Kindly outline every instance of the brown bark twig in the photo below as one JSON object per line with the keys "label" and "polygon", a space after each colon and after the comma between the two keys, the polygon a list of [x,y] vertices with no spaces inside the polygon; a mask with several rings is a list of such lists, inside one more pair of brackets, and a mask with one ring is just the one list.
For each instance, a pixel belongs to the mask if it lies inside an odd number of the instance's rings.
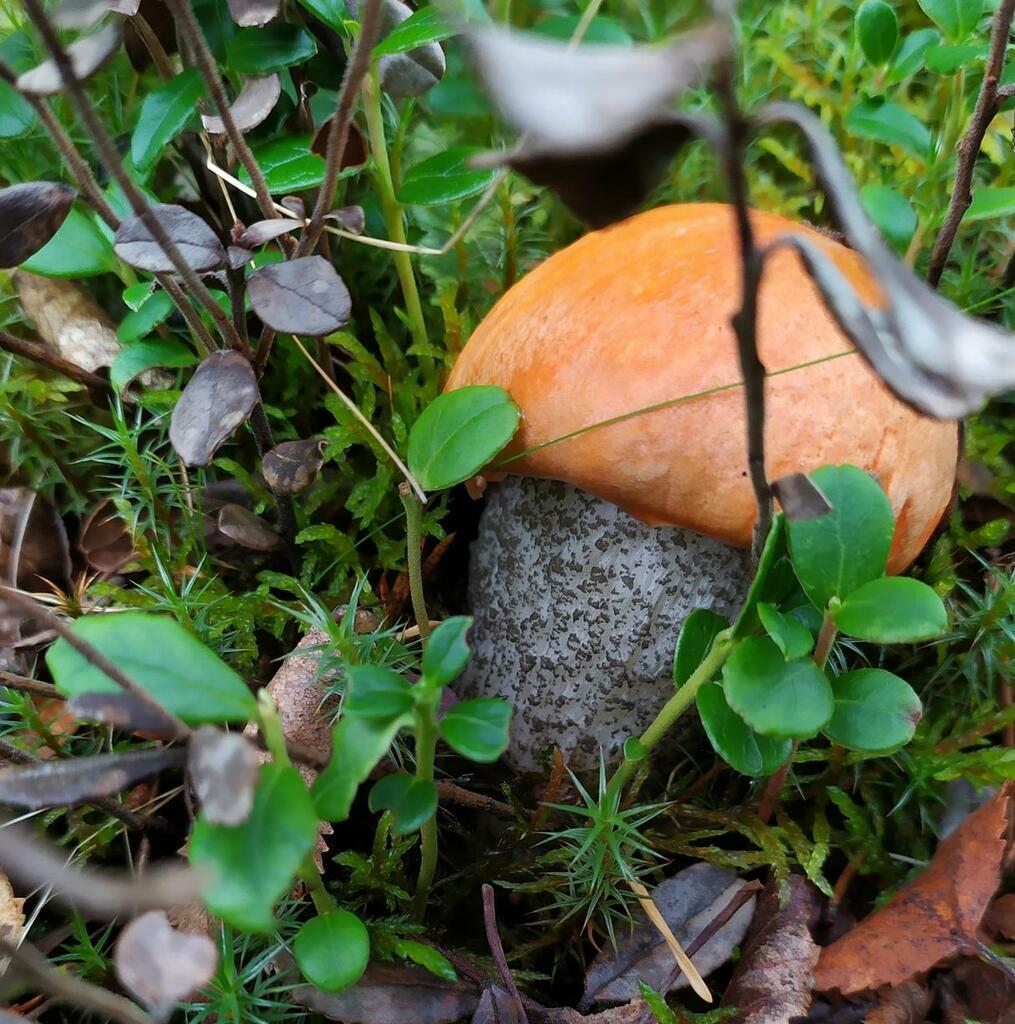
{"label": "brown bark twig", "polygon": [[108,394],[112,392],[112,388],[108,380],[84,369],[60,356],[49,351],[40,343],[16,337],[5,330],[0,329],[0,349],[29,360],[54,371],[71,380],[99,393]]}
{"label": "brown bark twig", "polygon": [[499,974],[516,1007],[521,1024],[528,1024],[526,1008],[507,962],[497,925],[494,890],[491,885],[484,883],[482,887],[482,894],[485,930],[490,950]]}
{"label": "brown bark twig", "polygon": [[0,671],[0,686],[31,694],[48,698],[62,699],[63,695],[52,684],[30,678],[5,671]]}

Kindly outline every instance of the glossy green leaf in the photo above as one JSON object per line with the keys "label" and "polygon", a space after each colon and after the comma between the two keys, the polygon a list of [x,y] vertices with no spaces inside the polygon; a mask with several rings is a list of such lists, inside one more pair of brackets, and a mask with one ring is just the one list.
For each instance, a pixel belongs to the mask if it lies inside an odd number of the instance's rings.
{"label": "glossy green leaf", "polygon": [[878,65],[884,64],[890,59],[898,44],[899,34],[898,20],[894,10],[885,0],[864,0],[857,10],[855,18],[855,28],[858,42],[865,57],[871,64]]}
{"label": "glossy green leaf", "polygon": [[14,87],[5,81],[0,80],[0,139],[17,138],[27,133],[34,126],[36,118],[35,113],[31,106]]}
{"label": "glossy green leaf", "polygon": [[263,76],[303,62],[316,54],[317,46],[313,36],[305,29],[290,23],[275,21],[258,28],[242,28],[225,44],[227,63],[233,72]]}
{"label": "glossy green leaf", "polygon": [[471,651],[467,642],[467,634],[473,622],[472,618],[467,616],[456,616],[445,620],[433,631],[425,649],[423,657],[423,674],[431,684],[441,687],[451,682],[461,673],[468,661]]}
{"label": "glossy green leaf", "polygon": [[154,282],[150,281],[141,281],[136,284],[131,285],[125,288],[122,293],[122,300],[129,310],[136,311],[143,305],[153,293],[154,289]]}
{"label": "glossy green leaf", "polygon": [[189,348],[177,340],[156,338],[149,341],[136,343],[121,351],[116,357],[110,369],[110,382],[117,391],[122,393],[134,379],[146,371],[156,368],[177,368],[192,365],[198,361],[196,354]]}
{"label": "glossy green leaf", "polygon": [[482,150],[474,147],[456,147],[429,158],[409,169],[397,193],[399,201],[407,205],[441,205],[461,200],[480,193],[486,189],[497,174],[497,169],[475,170],[468,166],[469,159]]}
{"label": "glossy green leaf", "polygon": [[908,200],[898,192],[890,187],[882,185],[867,185],[860,189],[860,199],[867,213],[886,239],[896,247],[902,249],[907,246],[917,228],[917,214]]}
{"label": "glossy green leaf", "polygon": [[792,751],[792,740],[763,736],[755,732],[729,706],[722,686],[716,682],[709,682],[702,686],[696,695],[697,706],[704,729],[715,752],[738,772],[751,777],[760,777],[771,775],[786,762]]}
{"label": "glossy green leaf", "polygon": [[382,56],[408,52],[424,45],[441,41],[455,35],[457,30],[449,24],[438,7],[431,6],[419,9],[394,28],[374,49],[374,57],[378,58]]}
{"label": "glossy green leaf", "polygon": [[[310,151],[311,139],[309,135],[277,139],[253,150],[255,158],[264,175],[270,192],[274,194],[296,192],[317,187],[324,180],[325,160]],[[243,168],[237,176],[245,184],[249,184],[249,176]]]}
{"label": "glossy green leaf", "polygon": [[143,173],[149,171],[158,161],[166,146],[182,132],[190,120],[196,116],[197,103],[206,90],[198,69],[186,68],[164,84],[149,91],[142,101],[131,141],[131,157],[138,170]]}
{"label": "glossy green leaf", "polygon": [[373,768],[387,752],[399,729],[410,720],[373,719],[344,714],[332,731],[332,754],[328,764],[315,781],[311,790],[319,818],[337,823],[347,819],[359,785],[366,780]]}
{"label": "glossy green leaf", "polygon": [[317,837],[317,820],[310,796],[298,771],[289,765],[265,764],[260,768],[260,777],[250,817],[240,826],[214,825],[200,816],[194,826],[189,849],[190,860],[197,867],[206,869],[212,874],[212,883],[204,890],[204,901],[212,912],[237,928],[262,933],[271,931],[274,926],[272,911],[275,904],[290,888],[294,875],[313,848]]}
{"label": "glossy green leaf", "polygon": [[117,329],[117,338],[123,344],[128,345],[148,335],[171,315],[176,306],[168,293],[160,290],[151,294],[138,309],[127,314],[121,321]]}
{"label": "glossy green leaf", "polygon": [[748,637],[737,644],[724,667],[725,696],[730,706],[753,730],[766,736],[805,739],[814,736],[827,724],[833,712],[832,689],[823,671],[809,658],[787,662],[774,642],[766,637]]}
{"label": "glossy green leaf", "polygon": [[954,42],[961,42],[976,28],[984,8],[983,0],[918,0],[919,5],[930,20],[941,29],[948,38]]}
{"label": "glossy green leaf", "polygon": [[486,763],[496,761],[507,748],[511,715],[511,706],[504,699],[483,697],[461,701],[450,708],[439,724],[440,735],[457,752],[474,761]]}
{"label": "glossy green leaf", "polygon": [[883,753],[899,748],[910,741],[922,714],[922,706],[918,696],[906,682],[892,673],[878,669],[862,669],[843,674],[832,682],[835,701],[833,716],[823,731],[833,741],[851,749],[874,753]]}
{"label": "glossy green leaf", "polygon": [[915,579],[903,577],[882,577],[860,587],[848,595],[834,614],[835,625],[840,631],[856,638],[884,644],[915,642],[938,636],[947,628],[947,614],[943,602],[932,588]]}
{"label": "glossy green leaf", "polygon": [[729,626],[724,618],[711,610],[702,608],[693,610],[687,617],[682,625],[675,649],[673,665],[673,677],[675,686],[679,688],[685,684],[707,655],[716,636]]}
{"label": "glossy green leaf", "polygon": [[493,386],[470,386],[439,395],[423,410],[410,431],[407,456],[410,470],[426,490],[441,490],[462,482],[481,471],[510,440],[518,426],[519,412],[506,390]]}
{"label": "glossy green leaf", "polygon": [[386,722],[400,719],[411,711],[414,705],[412,686],[403,678],[392,670],[378,665],[364,664],[351,666],[347,670],[348,685],[343,705],[343,713]]}
{"label": "glossy green leaf", "polygon": [[346,16],[346,9],[342,0],[297,0],[303,7],[328,26],[339,31],[344,31],[344,24]]}
{"label": "glossy green leaf", "polygon": [[925,28],[906,35],[895,54],[886,76],[887,81],[894,83],[901,82],[923,69],[926,51],[941,40],[941,36],[935,29]]}
{"label": "glossy green leaf", "polygon": [[984,59],[987,54],[987,43],[981,43],[936,45],[928,48],[924,56],[924,62],[927,69],[941,75],[951,75],[963,68],[969,67],[978,61]]}
{"label": "glossy green leaf", "polygon": [[973,193],[973,199],[964,217],[964,222],[968,222],[994,219],[1011,216],[1015,211],[1015,187],[977,187]]}
{"label": "glossy green leaf", "polygon": [[432,781],[413,777],[401,771],[383,777],[372,788],[368,802],[371,811],[391,810],[394,820],[394,834],[404,835],[416,831],[433,816],[437,808],[438,798],[436,787]]}
{"label": "glossy green leaf", "polygon": [[[189,724],[229,722],[245,723],[256,715],[256,701],[246,684],[231,668],[174,619],[162,614],[142,612],[119,612],[82,616],[73,625],[74,632],[101,652],[164,706]],[[120,692],[120,687],[61,638],[47,652],[46,661],[57,687],[67,696],[97,692]]]}
{"label": "glossy green leaf", "polygon": [[336,992],[356,983],[365,971],[369,959],[370,943],[368,931],[360,918],[346,910],[338,909],[314,918],[304,924],[293,940],[293,955],[304,977],[317,988],[327,992]]}
{"label": "glossy green leaf", "polygon": [[435,949],[424,943],[409,939],[395,938],[393,942],[393,948],[396,955],[413,962],[427,970],[436,976],[452,984],[458,981],[458,975],[450,961]]}
{"label": "glossy green leaf", "polygon": [[846,115],[844,123],[847,130],[852,134],[899,147],[913,155],[926,159],[930,151],[932,138],[928,127],[908,110],[892,101],[876,99],[868,99],[856,104]]}
{"label": "glossy green leaf", "polygon": [[795,520],[787,523],[791,559],[799,580],[808,596],[819,609],[825,608],[832,597],[843,598],[860,586],[883,575],[894,532],[894,519],[889,501],[882,489],[869,475],[856,467],[840,466],[821,468],[810,476],[832,504],[832,512],[812,520]]}
{"label": "glossy green leaf", "polygon": [[46,245],[21,265],[22,269],[41,276],[60,278],[75,278],[92,276],[115,271],[117,262],[110,240],[100,231],[91,215],[72,207],[60,228]]}
{"label": "glossy green leaf", "polygon": [[771,604],[761,602],[758,606],[760,620],[765,630],[778,647],[787,661],[805,657],[810,654],[814,646],[814,638],[809,629],[796,618],[783,614]]}

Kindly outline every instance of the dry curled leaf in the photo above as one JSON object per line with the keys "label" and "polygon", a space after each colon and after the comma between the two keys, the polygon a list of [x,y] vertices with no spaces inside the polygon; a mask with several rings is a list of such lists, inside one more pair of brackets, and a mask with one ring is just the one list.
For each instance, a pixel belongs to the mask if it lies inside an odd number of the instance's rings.
{"label": "dry curled leaf", "polygon": [[281,442],[263,456],[262,473],[270,489],[277,495],[295,495],[303,492],[313,483],[323,464],[323,450],[325,442],[319,438]]}
{"label": "dry curled leaf", "polygon": [[337,331],[348,323],[351,313],[351,300],[348,290],[330,262],[320,256],[314,255],[267,265],[255,271],[248,280],[248,294],[254,311],[266,325],[280,332],[300,335],[321,336]]}
{"label": "dry curled leaf", "polygon": [[836,990],[844,995],[902,983],[963,951],[976,951],[976,934],[988,906],[998,888],[1014,785],[1010,781],[988,802],[968,817],[957,830],[941,842],[928,868],[898,892],[889,904],[869,916],[836,942],[822,950],[815,975],[815,988],[821,992]]}
{"label": "dry curled leaf", "polygon": [[249,416],[259,399],[257,380],[249,361],[239,352],[215,352],[203,360],[184,389],[172,413],[169,435],[173,447],[184,463],[190,466],[203,466],[209,463],[217,450]]}
{"label": "dry curled leaf", "polygon": [[61,0],[50,13],[51,20],[57,27],[65,29],[88,29],[104,15],[111,12],[127,16],[136,15],[140,5],[140,0]]}
{"label": "dry curled leaf", "polygon": [[228,0],[229,11],[236,24],[243,27],[260,27],[275,18],[279,13],[280,0]]}
{"label": "dry curled leaf", "polygon": [[282,545],[282,539],[278,533],[271,529],[265,521],[245,507],[238,504],[225,504],[218,511],[216,524],[218,532],[240,546],[251,550],[262,551],[274,550]]}
{"label": "dry curled leaf", "polygon": [[0,189],[0,267],[12,268],[27,260],[49,242],[65,219],[76,194],[74,190],[65,185],[49,182],[27,182]]}
{"label": "dry curled leaf", "polygon": [[77,546],[90,568],[109,574],[116,573],[136,557],[132,538],[111,499],[105,499],[93,507],[82,522],[77,539]]}
{"label": "dry curled leaf", "polygon": [[1008,940],[1015,940],[1015,893],[1010,893],[992,900],[983,921],[983,926],[988,935],[1001,937]]}
{"label": "dry curled leaf", "polygon": [[344,231],[357,235],[362,234],[365,229],[365,212],[361,206],[352,205],[334,210],[324,216],[326,220],[333,221]]}
{"label": "dry curled leaf", "polygon": [[0,577],[10,584],[32,589],[44,587],[48,581],[62,583],[70,578],[71,568],[67,536],[63,524],[55,508],[30,489],[23,487],[0,488]]}
{"label": "dry curled leaf", "polygon": [[[366,141],[359,129],[353,121],[349,126],[348,140],[340,162],[340,170],[362,166],[367,161],[367,152]],[[320,124],[311,142],[311,152],[322,157],[326,157],[328,140],[333,117]],[[293,210],[299,217],[305,217],[302,201],[297,197],[288,197],[282,200],[282,205]],[[290,204],[295,203],[300,204],[299,209]]]}
{"label": "dry curled leaf", "polygon": [[882,994],[876,1007],[867,1013],[864,1019],[864,1024],[922,1024],[930,1008],[932,1000],[932,992],[921,982],[909,981]]}
{"label": "dry curled leaf", "polygon": [[[224,247],[211,228],[205,221],[185,208],[175,204],[155,204],[150,207],[151,213],[178,250],[183,260],[191,269],[200,273],[219,267],[226,260]],[[136,215],[123,220],[115,233],[114,250],[118,256],[131,266],[151,273],[172,273],[177,269],[161,246],[155,239],[140,216]]]}
{"label": "dry curled leaf", "polygon": [[253,805],[254,793],[258,779],[259,759],[257,750],[240,734],[226,732],[206,724],[198,729],[191,740],[188,762],[189,775],[205,818],[215,824],[237,826],[249,817]]}
{"label": "dry curled leaf", "polygon": [[[95,33],[81,38],[66,47],[66,53],[70,60],[74,77],[83,82],[101,68],[118,51],[121,40],[121,27],[115,22],[111,22]],[[63,88],[62,76],[54,60],[49,59],[19,76],[16,83],[19,90],[26,94],[43,97],[60,92]]]}
{"label": "dry curled leaf", "polygon": [[[237,128],[241,132],[249,131],[264,121],[275,107],[281,94],[281,82],[277,72],[269,75],[245,79],[242,87],[229,109],[230,113]],[[225,125],[220,115],[201,115],[201,121],[205,131],[211,134],[225,134]]]}
{"label": "dry curled leaf", "polygon": [[811,976],[819,951],[810,934],[809,922],[817,906],[816,892],[804,878],[793,875],[788,880],[788,899],[784,906],[780,905],[780,887],[773,879],[762,892],[741,959],[724,996],[723,1006],[738,1007],[737,1024],[788,1024],[792,1018],[806,1015],[811,1003]]}
{"label": "dry curled leaf", "polygon": [[178,1002],[190,996],[210,981],[216,970],[218,959],[216,945],[207,936],[176,931],[163,911],[150,911],[130,922],[122,931],[116,944],[114,958],[118,977],[126,989],[135,995],[158,1021],[166,1020]]}
{"label": "dry curled leaf", "polygon": [[303,226],[303,222],[292,218],[277,217],[256,222],[238,233],[234,238],[238,245],[249,249],[261,245],[270,240],[299,229]]}
{"label": "dry curled leaf", "polygon": [[521,1024],[521,1019],[517,1005],[508,991],[497,985],[493,985],[484,990],[469,1024]]}

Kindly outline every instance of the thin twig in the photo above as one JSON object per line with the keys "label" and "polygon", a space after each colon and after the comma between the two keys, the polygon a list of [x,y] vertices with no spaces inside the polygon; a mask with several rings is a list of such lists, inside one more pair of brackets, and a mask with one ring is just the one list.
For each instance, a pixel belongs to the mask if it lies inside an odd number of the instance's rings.
{"label": "thin twig", "polygon": [[14,690],[48,698],[62,698],[63,696],[52,684],[30,678],[5,671],[0,671],[0,685]]}
{"label": "thin twig", "polygon": [[947,211],[933,248],[928,269],[928,282],[935,288],[939,283],[962,219],[972,202],[972,181],[977,157],[986,132],[998,109],[998,85],[1004,65],[1006,50],[1015,14],[1015,0],[1000,0],[992,24],[988,56],[982,85],[965,135],[958,144],[956,176]]}
{"label": "thin twig", "polygon": [[516,1006],[521,1024],[528,1024],[526,1009],[507,961],[497,925],[494,890],[491,885],[484,883],[482,887],[482,894],[485,932],[493,959],[504,985]]}
{"label": "thin twig", "polygon": [[112,388],[109,382],[100,376],[85,370],[79,366],[46,349],[42,344],[17,337],[0,328],[0,348],[44,366],[92,390],[105,394],[112,393]]}
{"label": "thin twig", "polygon": [[177,738],[184,739],[190,736],[191,730],[184,722],[160,703],[148,692],[94,646],[86,641],[61,619],[27,594],[6,586],[0,586],[0,598],[10,601],[29,616],[40,620],[62,638],[94,667],[104,674],[119,687],[172,724],[176,730]]}

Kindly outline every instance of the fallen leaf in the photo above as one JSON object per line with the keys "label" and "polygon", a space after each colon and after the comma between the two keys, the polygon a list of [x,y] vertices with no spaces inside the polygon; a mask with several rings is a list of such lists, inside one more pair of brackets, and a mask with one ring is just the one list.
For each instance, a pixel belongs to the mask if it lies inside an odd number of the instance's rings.
{"label": "fallen leaf", "polygon": [[[84,81],[101,68],[118,51],[121,40],[121,30],[118,22],[111,22],[95,33],[81,38],[66,47],[65,51],[70,60],[75,79]],[[37,66],[19,75],[16,83],[19,90],[29,95],[44,97],[60,92],[63,88],[62,76],[54,60],[48,59]]]}
{"label": "fallen leaf", "polygon": [[[281,94],[281,82],[277,72],[268,75],[244,79],[242,87],[229,109],[238,131],[244,132],[252,129],[264,121],[275,107]],[[221,117],[217,115],[201,115],[202,125],[208,134],[225,134],[225,126]]]}
{"label": "fallen leaf", "polygon": [[228,0],[229,11],[236,24],[242,27],[260,27],[272,20],[278,15],[280,0]]}
{"label": "fallen leaf", "polygon": [[29,488],[21,487],[0,488],[0,576],[9,583],[29,589],[44,587],[47,581],[62,583],[70,578],[71,570],[68,543],[62,520],[53,507]]}
{"label": "fallen leaf", "polygon": [[67,711],[77,718],[87,721],[99,722],[123,730],[142,734],[147,738],[175,738],[179,728],[166,716],[161,714],[154,706],[124,691],[94,691],[75,695],[66,702]]}
{"label": "fallen leaf", "polygon": [[806,1015],[811,1003],[811,976],[819,951],[810,934],[809,921],[817,906],[816,892],[803,877],[794,875],[788,879],[788,902],[780,907],[780,887],[773,879],[759,897],[756,913],[740,961],[724,996],[722,1005],[739,1008],[736,1024],[788,1024],[792,1018]]}
{"label": "fallen leaf", "polygon": [[[200,273],[214,269],[225,261],[225,251],[223,245],[206,222],[185,208],[175,204],[154,204],[150,208],[155,219],[178,249],[182,258],[191,269]],[[177,269],[149,230],[140,216],[134,215],[122,221],[115,234],[113,251],[130,266],[152,273],[172,273]]]}
{"label": "fallen leaf", "polygon": [[324,441],[318,438],[282,442],[265,454],[262,460],[262,473],[270,489],[277,495],[295,495],[303,492],[313,483],[323,464]]}
{"label": "fallen leaf", "polygon": [[182,751],[172,748],[155,748],[124,753],[104,754],[0,769],[0,802],[33,809],[61,806],[71,806],[99,797],[111,796],[132,783],[168,768],[180,765],[184,759]]}
{"label": "fallen leaf", "polygon": [[[586,1007],[594,1003],[625,1003],[639,996],[638,979],[660,992],[674,972],[674,958],[658,930],[640,914],[635,929],[620,942],[616,951],[603,951],[588,970],[581,1006]],[[686,947],[729,903],[734,894],[746,884],[732,871],[702,862],[690,865],[652,890],[651,895],[653,901],[681,945]],[[754,910],[753,898],[735,914],[691,959],[702,975],[707,975],[727,961],[748,930]],[[689,986],[688,978],[681,972],[667,991],[675,991]]]}
{"label": "fallen leaf", "polygon": [[9,268],[15,267],[33,255],[49,242],[66,218],[76,194],[74,190],[65,185],[48,182],[27,182],[0,189],[0,267]]}
{"label": "fallen leaf", "polygon": [[882,994],[876,1007],[867,1013],[864,1019],[864,1024],[922,1024],[931,1007],[932,993],[923,983],[911,980]]}
{"label": "fallen leaf", "polygon": [[[15,945],[19,944],[23,934],[26,922],[23,908],[24,899],[15,896],[10,880],[4,873],[0,872],[0,938],[7,942]],[[0,963],[0,978],[4,974],[9,963],[8,958],[1,958]]]}
{"label": "fallen leaf", "polygon": [[362,234],[365,229],[365,212],[361,206],[354,205],[336,209],[325,215],[325,219],[333,221],[343,230],[356,235]]}
{"label": "fallen leaf", "polygon": [[217,517],[217,529],[221,534],[240,546],[251,550],[264,551],[271,551],[281,546],[282,542],[280,535],[270,528],[264,520],[243,506],[236,504],[225,504],[219,509]]}
{"label": "fallen leaf", "polygon": [[815,974],[815,989],[822,992],[836,990],[844,995],[901,983],[964,951],[975,950],[977,930],[1000,881],[1001,861],[1005,851],[1009,809],[1015,784],[1007,782],[996,796],[968,817],[959,828],[941,842],[928,868],[898,892],[891,902],[862,921],[855,928],[822,951]]}
{"label": "fallen leaf", "polygon": [[[367,157],[367,151],[366,142],[361,132],[354,122],[349,125],[349,133],[347,143],[340,162],[340,171],[352,167],[359,167],[366,163]],[[320,125],[311,142],[311,152],[322,157],[326,157],[327,143],[333,118],[330,118]],[[282,205],[293,209],[297,216],[305,217],[305,210],[296,210],[290,205],[290,201],[301,202],[298,197],[288,197],[282,201]]]}
{"label": "fallen leaf", "polygon": [[111,499],[105,499],[93,507],[82,522],[77,539],[77,547],[90,567],[106,574],[116,573],[137,556],[131,536]]}
{"label": "fallen leaf", "polygon": [[44,732],[29,729],[23,734],[28,746],[32,746],[37,757],[44,759],[57,757],[57,751],[44,742],[50,738],[59,739],[73,735],[78,730],[79,724],[63,699],[55,697],[32,696],[32,701],[36,716]]}
{"label": "fallen leaf", "polygon": [[992,901],[983,919],[983,927],[989,936],[1000,936],[1009,940],[1015,940],[1015,892],[998,897]]}
{"label": "fallen leaf", "polygon": [[484,990],[469,1024],[521,1024],[521,1018],[516,1004],[507,990],[494,984]]}
{"label": "fallen leaf", "polygon": [[203,360],[184,389],[172,413],[169,435],[174,449],[187,466],[206,466],[218,449],[249,416],[259,399],[257,380],[249,361],[239,352],[215,352]]}
{"label": "fallen leaf", "polygon": [[303,225],[302,221],[291,218],[276,218],[258,221],[243,230],[235,239],[238,245],[248,248],[253,248],[282,235],[300,229]]}
{"label": "fallen leaf", "polygon": [[967,1005],[969,1013],[963,1018],[962,1024],[969,1018],[987,1024],[1015,1024],[1015,982],[995,966],[970,957],[960,961],[950,973]]}
{"label": "fallen leaf", "polygon": [[330,262],[320,256],[314,255],[267,265],[255,271],[248,280],[248,294],[254,311],[266,325],[280,332],[300,335],[321,336],[337,331],[348,323],[351,313],[351,300],[348,290]]}
{"label": "fallen leaf", "polygon": [[243,823],[250,815],[259,774],[259,752],[240,734],[226,732],[207,724],[198,729],[191,740],[188,761],[189,775],[205,818],[214,824],[234,826]]}
{"label": "fallen leaf", "polygon": [[116,943],[114,958],[118,977],[125,988],[137,997],[157,1020],[166,1020],[178,1002],[192,995],[211,980],[217,967],[218,957],[215,943],[207,936],[176,931],[163,911],[150,911],[133,920],[123,929]]}

